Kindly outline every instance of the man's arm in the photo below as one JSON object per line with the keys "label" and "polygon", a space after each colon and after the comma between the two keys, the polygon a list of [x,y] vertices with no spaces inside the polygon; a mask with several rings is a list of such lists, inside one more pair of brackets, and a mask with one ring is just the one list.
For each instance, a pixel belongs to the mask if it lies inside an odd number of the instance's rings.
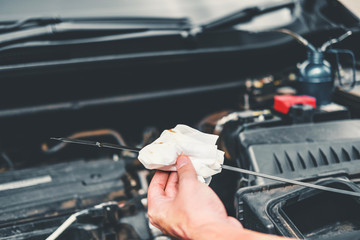
{"label": "man's arm", "polygon": [[227,215],[225,208],[221,201],[211,188],[197,180],[197,175],[189,158],[185,156],[180,156],[177,160],[177,172],[167,172],[157,171],[154,176],[149,187],[148,194],[148,214],[151,223],[167,234],[183,239],[233,239],[260,240],[264,239],[269,240],[279,240],[284,238],[276,236],[259,233],[244,229],[240,223],[234,218]]}

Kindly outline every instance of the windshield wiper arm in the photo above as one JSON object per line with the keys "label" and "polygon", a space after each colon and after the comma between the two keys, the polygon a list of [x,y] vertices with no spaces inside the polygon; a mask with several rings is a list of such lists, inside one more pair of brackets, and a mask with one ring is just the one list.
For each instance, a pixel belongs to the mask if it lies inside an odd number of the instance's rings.
{"label": "windshield wiper arm", "polygon": [[152,30],[158,30],[162,31],[171,30],[186,32],[190,33],[189,36],[193,36],[201,32],[212,31],[229,27],[242,22],[247,22],[257,16],[284,8],[291,8],[295,6],[295,0],[291,0],[277,4],[262,6],[258,6],[246,8],[201,26],[192,26],[188,18],[174,18],[140,17],[93,17],[71,18],[44,17],[42,18],[30,18],[18,21],[14,23],[1,26],[0,21],[0,46],[2,46],[30,39],[49,36],[59,33],[80,32],[96,32],[109,33],[109,32],[122,34],[127,33],[142,32]]}
{"label": "windshield wiper arm", "polygon": [[236,24],[248,22],[257,16],[285,8],[292,8],[294,7],[296,2],[293,0],[292,1],[288,1],[277,4],[274,4],[266,6],[258,6],[246,8],[226,16],[206,24],[201,26],[201,30],[202,32],[222,29],[236,25]]}

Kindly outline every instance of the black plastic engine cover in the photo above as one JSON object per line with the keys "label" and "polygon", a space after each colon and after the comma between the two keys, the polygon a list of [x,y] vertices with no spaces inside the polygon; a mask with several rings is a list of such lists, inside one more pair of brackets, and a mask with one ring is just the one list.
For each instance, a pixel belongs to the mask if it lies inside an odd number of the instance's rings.
{"label": "black plastic engine cover", "polygon": [[[235,201],[237,213],[237,217],[245,227],[256,231],[290,237],[304,239],[357,239],[360,233],[360,201],[354,197],[296,186],[288,186],[285,184],[270,184],[272,185],[253,186],[241,189],[237,192]],[[352,191],[360,192],[360,188],[355,183],[344,177],[337,178],[328,178],[316,182],[317,184]]]}
{"label": "black plastic engine cover", "polygon": [[[351,175],[360,170],[360,120],[344,120],[321,123],[315,123],[257,129],[241,132],[238,137],[239,147],[246,159],[242,159],[243,162],[255,171],[295,179],[314,178],[335,173],[342,172]],[[273,181],[260,178],[256,178],[252,185],[272,183]]]}
{"label": "black plastic engine cover", "polygon": [[125,186],[123,179],[125,172],[125,165],[123,161],[115,162],[109,159],[104,160],[88,161],[78,161],[58,164],[30,169],[5,172],[0,175],[0,227],[4,227],[10,225],[14,225],[21,222],[37,219],[45,219],[71,213],[77,210],[93,206],[99,203],[114,200],[122,200],[126,199]]}
{"label": "black plastic engine cover", "polygon": [[[243,164],[258,172],[265,173],[291,179],[297,179],[303,181],[311,182],[336,188],[360,192],[358,177],[360,173],[360,120],[344,120],[328,122],[303,124],[256,129],[241,132],[238,136],[238,148]],[[291,237],[311,239],[353,239],[360,234],[360,201],[354,197],[285,184],[261,178],[254,179],[250,176],[249,186],[238,190],[235,201],[237,217],[245,227],[257,231]]]}

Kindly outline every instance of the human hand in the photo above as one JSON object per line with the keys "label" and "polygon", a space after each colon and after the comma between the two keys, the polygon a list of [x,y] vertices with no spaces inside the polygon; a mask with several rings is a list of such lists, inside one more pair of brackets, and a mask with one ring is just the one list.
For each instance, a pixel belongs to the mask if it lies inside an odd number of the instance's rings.
{"label": "human hand", "polygon": [[148,213],[150,221],[153,225],[157,227],[165,233],[183,239],[193,239],[197,237],[202,228],[206,228],[209,226],[217,226],[222,225],[231,226],[237,229],[242,229],[242,225],[234,218],[228,216],[224,206],[218,197],[211,188],[197,180],[197,175],[189,158],[182,155],[177,158],[177,172],[170,172],[157,171],[154,176],[149,187],[148,194]]}

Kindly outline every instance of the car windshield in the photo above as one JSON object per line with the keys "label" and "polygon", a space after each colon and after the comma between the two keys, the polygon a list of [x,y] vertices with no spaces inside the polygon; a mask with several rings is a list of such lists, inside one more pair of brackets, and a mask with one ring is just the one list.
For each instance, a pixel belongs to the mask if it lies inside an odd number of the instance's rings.
{"label": "car windshield", "polygon": [[284,0],[254,0],[250,1],[240,0],[153,0],[86,0],[55,0],[51,1],[37,0],[1,0],[0,5],[0,21],[14,21],[27,18],[49,16],[54,16],[66,18],[79,17],[119,16],[174,17],[186,17],[190,18],[193,24],[202,24],[225,15],[244,8],[254,6],[260,6],[266,4],[284,2]]}

